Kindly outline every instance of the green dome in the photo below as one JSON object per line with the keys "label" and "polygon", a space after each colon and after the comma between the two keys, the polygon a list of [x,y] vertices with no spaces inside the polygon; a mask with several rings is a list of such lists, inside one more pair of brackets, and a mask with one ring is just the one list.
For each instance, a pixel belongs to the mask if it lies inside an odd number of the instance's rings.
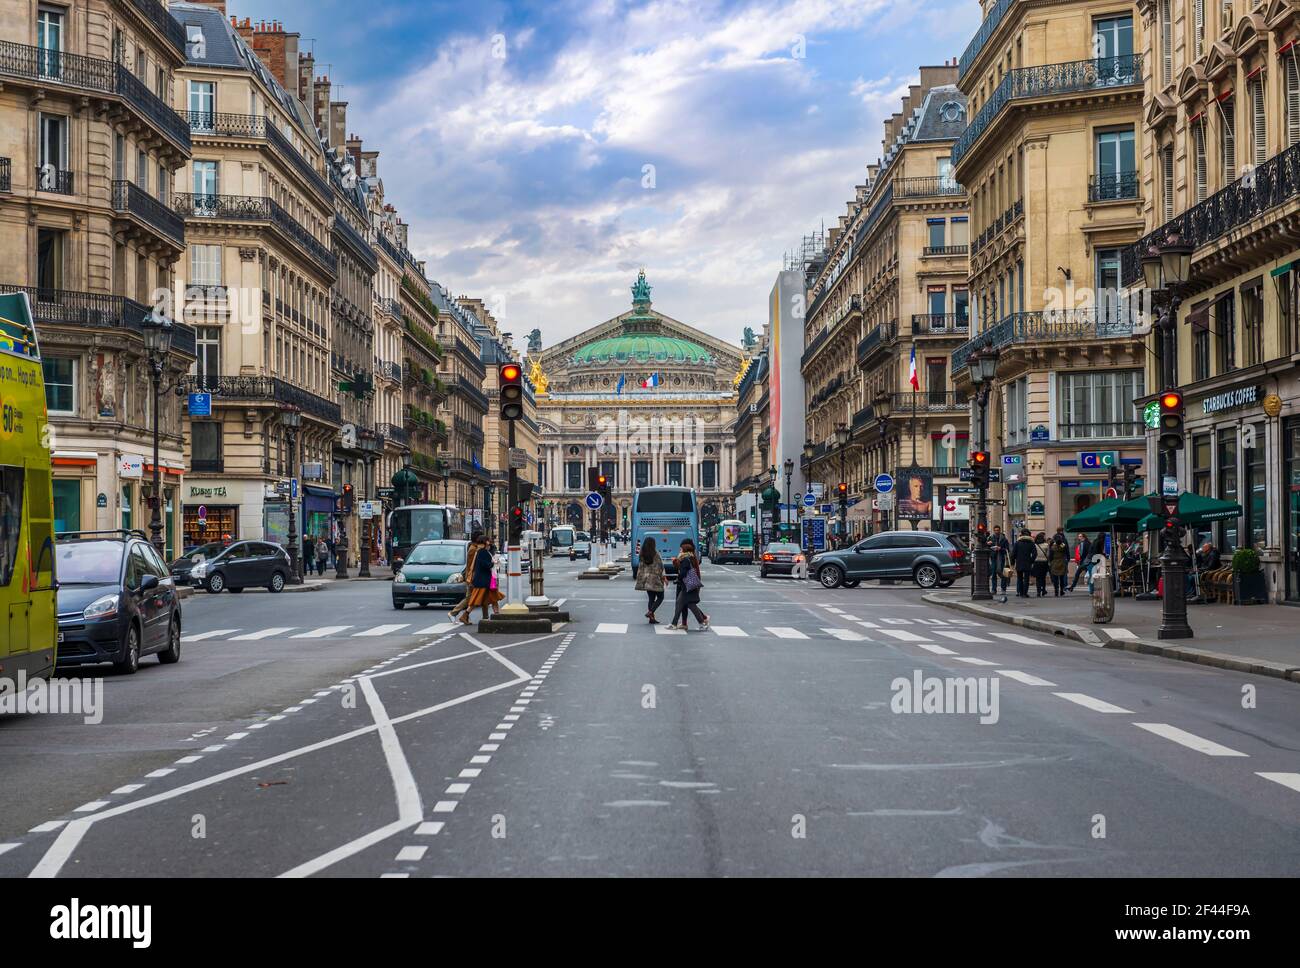
{"label": "green dome", "polygon": [[581,365],[613,363],[662,364],[711,364],[711,357],[704,348],[687,340],[651,334],[626,334],[599,340],[582,348],[574,355],[574,364]]}

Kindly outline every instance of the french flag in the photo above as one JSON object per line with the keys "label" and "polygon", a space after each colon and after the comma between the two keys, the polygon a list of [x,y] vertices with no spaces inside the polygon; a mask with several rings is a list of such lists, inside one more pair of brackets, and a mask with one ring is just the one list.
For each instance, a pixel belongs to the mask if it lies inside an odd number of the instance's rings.
{"label": "french flag", "polygon": [[658,372],[651,374],[651,375],[640,383],[640,387],[644,389],[650,389],[657,388],[660,384],[660,378]]}
{"label": "french flag", "polygon": [[911,349],[909,371],[909,382],[915,391],[919,390],[919,382],[916,358],[916,348],[914,343]]}

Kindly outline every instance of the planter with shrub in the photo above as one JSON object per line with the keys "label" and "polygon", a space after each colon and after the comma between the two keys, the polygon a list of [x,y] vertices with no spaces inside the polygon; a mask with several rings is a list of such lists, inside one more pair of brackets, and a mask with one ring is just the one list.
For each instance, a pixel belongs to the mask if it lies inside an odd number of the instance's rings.
{"label": "planter with shrub", "polygon": [[1262,604],[1267,603],[1267,585],[1261,567],[1258,552],[1252,548],[1240,548],[1234,552],[1232,560],[1234,600],[1239,605]]}

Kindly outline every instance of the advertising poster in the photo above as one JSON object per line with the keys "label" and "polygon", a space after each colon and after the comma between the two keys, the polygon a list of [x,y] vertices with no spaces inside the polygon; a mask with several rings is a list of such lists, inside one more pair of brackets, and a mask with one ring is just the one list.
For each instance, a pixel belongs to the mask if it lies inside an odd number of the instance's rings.
{"label": "advertising poster", "polygon": [[933,482],[929,468],[913,467],[899,470],[896,475],[898,499],[897,504],[897,519],[902,520],[929,520],[934,517]]}

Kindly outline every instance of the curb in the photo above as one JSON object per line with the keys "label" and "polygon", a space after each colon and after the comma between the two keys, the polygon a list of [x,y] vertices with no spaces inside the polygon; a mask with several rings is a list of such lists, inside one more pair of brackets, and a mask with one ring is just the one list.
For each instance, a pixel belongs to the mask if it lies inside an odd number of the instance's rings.
{"label": "curb", "polygon": [[922,595],[924,601],[952,609],[964,611],[999,622],[1055,635],[1096,647],[1129,651],[1236,671],[1266,676],[1300,683],[1300,665],[1290,664],[1246,656],[1233,655],[1183,646],[1175,646],[1136,637],[1114,636],[1106,628],[1046,620],[1030,616],[1007,615],[989,607],[958,600],[948,599],[933,593]]}

